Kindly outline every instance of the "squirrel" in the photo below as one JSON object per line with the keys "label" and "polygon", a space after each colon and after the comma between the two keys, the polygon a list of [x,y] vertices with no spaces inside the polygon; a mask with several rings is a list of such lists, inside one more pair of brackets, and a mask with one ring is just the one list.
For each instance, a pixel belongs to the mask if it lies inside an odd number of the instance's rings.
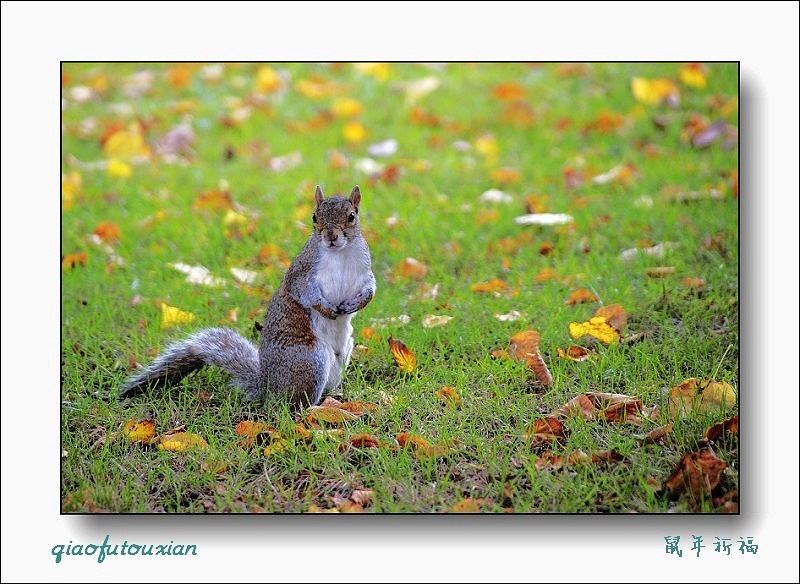
{"label": "squirrel", "polygon": [[183,340],[171,344],[147,366],[127,379],[121,390],[120,400],[139,393],[148,387],[167,387],[206,365],[218,366],[232,374],[232,384],[253,399],[270,395],[285,396],[295,408],[318,404],[324,391],[329,392],[337,387],[349,362],[353,347],[352,317],[373,299],[376,287],[368,245],[361,233],[359,220],[360,190],[356,185],[348,198],[333,196],[326,199],[318,185],[315,191],[316,209],[312,217],[313,230],[306,244],[293,261],[267,307],[258,348],[233,329],[219,328],[204,329]]}

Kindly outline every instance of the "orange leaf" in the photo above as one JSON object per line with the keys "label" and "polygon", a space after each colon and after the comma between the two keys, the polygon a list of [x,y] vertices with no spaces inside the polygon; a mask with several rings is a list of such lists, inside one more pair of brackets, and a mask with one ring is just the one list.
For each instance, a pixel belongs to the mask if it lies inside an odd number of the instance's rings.
{"label": "orange leaf", "polygon": [[101,238],[103,241],[110,242],[114,242],[118,240],[120,236],[120,229],[117,224],[110,222],[101,222],[94,231],[94,234]]}
{"label": "orange leaf", "polygon": [[370,434],[358,434],[349,439],[349,444],[357,448],[379,448],[380,444],[378,440]]}
{"label": "orange leaf", "polygon": [[541,354],[538,351],[535,353],[527,355],[526,360],[526,365],[528,369],[532,370],[538,382],[546,386],[551,385],[553,381],[552,376]]}
{"label": "orange leaf", "polygon": [[594,302],[598,300],[597,296],[593,293],[586,289],[580,288],[571,293],[569,299],[565,301],[565,305],[577,305],[575,304]]}
{"label": "orange leaf", "polygon": [[[373,412],[379,410],[377,405],[360,401],[354,402],[342,402],[338,404],[338,407],[355,415],[359,416],[369,411]],[[325,405],[324,401],[321,405]]]}
{"label": "orange leaf", "polygon": [[671,422],[666,425],[652,430],[647,433],[644,437],[644,442],[645,444],[657,442],[663,438],[667,435],[673,433],[673,427],[675,423]]}
{"label": "orange leaf", "polygon": [[484,499],[478,499],[468,498],[458,502],[451,507],[451,512],[456,513],[476,513],[480,512],[481,506],[488,501]]}
{"label": "orange leaf", "polygon": [[410,257],[406,257],[394,271],[395,276],[412,278],[418,280],[422,280],[427,275],[428,267],[420,261]]}
{"label": "orange leaf", "polygon": [[506,284],[503,280],[499,279],[494,279],[489,282],[473,284],[472,291],[478,293],[494,293],[499,292],[506,289]]}
{"label": "orange leaf", "polygon": [[554,442],[565,437],[565,429],[562,423],[556,418],[552,416],[538,419],[524,431],[523,438],[530,439],[532,448],[546,442]]}
{"label": "orange leaf", "polygon": [[490,179],[498,183],[507,184],[520,180],[521,174],[516,169],[505,167],[495,169],[490,172]]}
{"label": "orange leaf", "polygon": [[512,82],[505,83],[496,84],[491,92],[494,98],[502,100],[514,100],[524,98],[525,94],[525,90],[523,86],[518,83]]}
{"label": "orange leaf", "polygon": [[127,439],[132,442],[140,442],[146,444],[151,444],[155,436],[155,420],[142,420],[137,422],[133,420],[128,420],[123,426],[123,432]]}
{"label": "orange leaf", "polygon": [[233,205],[233,201],[229,192],[227,191],[210,191],[197,198],[193,204],[193,209],[232,209]]}
{"label": "orange leaf", "polygon": [[391,351],[396,363],[402,372],[407,373],[411,372],[416,367],[417,361],[415,356],[405,344],[404,342],[398,339],[394,339],[391,334],[387,342],[388,342]]}
{"label": "orange leaf", "polygon": [[74,253],[70,253],[62,256],[62,271],[74,268],[78,265],[84,265],[87,260],[87,254],[84,252],[78,252]]}
{"label": "orange leaf", "polygon": [[459,405],[461,400],[460,396],[454,387],[447,386],[435,392],[436,397],[455,406]]}
{"label": "orange leaf", "polygon": [[269,430],[266,424],[262,422],[254,422],[245,420],[236,425],[235,430],[237,435],[245,437],[253,437]]}
{"label": "orange leaf", "polygon": [[640,425],[642,420],[640,415],[642,411],[642,401],[639,399],[631,398],[621,402],[614,403],[597,414],[598,419],[610,422],[616,422],[621,423],[625,422]]}

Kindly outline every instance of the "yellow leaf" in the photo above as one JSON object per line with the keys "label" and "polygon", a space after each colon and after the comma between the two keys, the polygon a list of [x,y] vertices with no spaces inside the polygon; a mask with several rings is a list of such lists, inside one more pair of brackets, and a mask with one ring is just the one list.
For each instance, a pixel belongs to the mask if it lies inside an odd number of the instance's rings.
{"label": "yellow leaf", "polygon": [[108,163],[107,172],[113,178],[127,178],[132,176],[133,168],[128,164],[116,158],[112,158]]}
{"label": "yellow leaf", "polygon": [[475,150],[485,157],[486,161],[490,164],[494,164],[497,160],[499,155],[499,146],[495,137],[489,133],[477,138],[474,144]]}
{"label": "yellow leaf", "polygon": [[181,451],[194,447],[204,449],[208,448],[208,443],[200,436],[196,434],[185,432],[180,432],[166,436],[162,436],[157,446],[158,450]]}
{"label": "yellow leaf", "polygon": [[74,203],[74,199],[81,186],[82,180],[82,176],[80,172],[76,171],[71,171],[70,173],[62,176],[62,210],[66,210],[71,209]]}
{"label": "yellow leaf", "polygon": [[169,328],[183,324],[187,324],[192,322],[197,318],[193,313],[182,311],[175,307],[170,306],[165,303],[162,303],[162,313],[161,328]]}
{"label": "yellow leaf", "polygon": [[245,420],[237,424],[235,428],[237,435],[247,437],[251,437],[267,431],[267,426],[262,422],[254,422]]}
{"label": "yellow leaf", "polygon": [[351,98],[341,98],[334,101],[331,106],[331,110],[334,116],[338,118],[347,118],[356,116],[362,113],[363,109],[363,105],[358,100]]}
{"label": "yellow leaf", "polygon": [[697,63],[689,63],[682,67],[679,72],[679,80],[685,85],[701,89],[705,88],[707,84],[707,77],[706,72],[703,66]]}
{"label": "yellow leaf", "polygon": [[671,96],[679,97],[679,91],[673,80],[662,78],[649,79],[637,77],[631,80],[631,88],[635,99],[642,103],[654,105],[659,103],[665,100]]}
{"label": "yellow leaf", "polygon": [[223,225],[227,227],[236,226],[243,226],[249,224],[249,219],[247,216],[237,212],[232,209],[229,209],[223,218]]}
{"label": "yellow leaf", "polygon": [[275,453],[286,449],[288,445],[287,441],[283,439],[276,439],[264,448],[263,455],[266,457],[270,456]]}
{"label": "yellow leaf", "polygon": [[310,416],[316,420],[323,421],[329,423],[337,424],[354,420],[359,416],[339,407],[323,406],[309,406],[306,411]]}
{"label": "yellow leaf", "polygon": [[132,442],[140,442],[149,444],[155,436],[155,422],[152,420],[142,420],[137,422],[133,420],[128,420],[123,426],[123,432],[127,439]]}
{"label": "yellow leaf", "polygon": [[282,85],[282,81],[279,75],[269,66],[263,66],[258,69],[256,75],[255,90],[259,93],[266,94],[271,93],[279,89]]}
{"label": "yellow leaf", "polygon": [[394,339],[391,334],[387,342],[388,342],[391,351],[396,363],[402,372],[407,373],[411,372],[416,367],[417,361],[415,356],[405,344],[402,340]]}
{"label": "yellow leaf", "polygon": [[390,75],[390,66],[386,63],[355,63],[354,66],[357,71],[365,75],[369,75],[380,81],[385,81]]}
{"label": "yellow leaf", "polygon": [[605,317],[597,316],[584,323],[578,323],[574,322],[569,324],[569,333],[574,338],[578,338],[587,335],[592,336],[607,344],[614,342],[618,342],[620,338],[619,332],[610,325]]}
{"label": "yellow leaf", "polygon": [[120,130],[112,134],[106,141],[103,146],[103,150],[106,156],[123,160],[129,160],[133,158],[150,156],[150,149],[137,126],[133,126],[128,130]]}
{"label": "yellow leaf", "polygon": [[700,380],[696,378],[689,378],[679,385],[672,388],[669,393],[669,412],[671,417],[686,417],[691,410],[700,413],[710,413],[731,408],[736,404],[736,392],[728,382],[721,382],[709,380]]}
{"label": "yellow leaf", "polygon": [[361,143],[366,137],[366,130],[359,122],[348,122],[343,129],[343,135],[346,141],[353,143]]}

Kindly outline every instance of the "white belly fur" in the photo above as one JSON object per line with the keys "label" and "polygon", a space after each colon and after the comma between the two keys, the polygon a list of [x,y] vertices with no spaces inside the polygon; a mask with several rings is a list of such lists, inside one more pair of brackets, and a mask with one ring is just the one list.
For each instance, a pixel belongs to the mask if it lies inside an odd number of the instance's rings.
{"label": "white belly fur", "polygon": [[[335,320],[327,319],[315,311],[312,315],[312,327],[317,337],[317,342],[325,363],[324,368],[328,371],[326,391],[334,390],[341,380],[343,371],[348,364],[353,347],[353,328],[351,324],[352,314],[338,316]],[[361,289],[363,285],[362,279],[363,267],[359,265],[357,254],[351,253],[351,249],[346,248],[336,252],[324,251],[317,267],[316,278],[322,294],[334,307],[347,299],[353,298]]]}

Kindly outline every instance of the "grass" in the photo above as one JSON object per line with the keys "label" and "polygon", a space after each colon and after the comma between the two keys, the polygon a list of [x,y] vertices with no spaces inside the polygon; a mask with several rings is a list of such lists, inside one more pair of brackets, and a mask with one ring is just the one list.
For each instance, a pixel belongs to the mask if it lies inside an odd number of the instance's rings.
{"label": "grass", "polygon": [[[86,263],[62,272],[62,512],[299,512],[336,507],[356,489],[372,489],[371,513],[443,512],[469,498],[484,512],[611,513],[718,512],[710,497],[659,497],[659,488],[685,452],[695,450],[707,427],[732,415],[726,410],[677,419],[673,434],[656,444],[644,444],[637,436],[665,422],[646,420],[644,426],[567,419],[568,437],[551,448],[557,455],[614,449],[624,458],[620,462],[574,465],[557,471],[535,468],[544,448],[533,449],[523,435],[528,426],[583,391],[620,392],[666,410],[665,391],[690,377],[723,379],[738,389],[738,203],[730,178],[738,166],[738,149],[716,141],[707,148],[693,148],[684,134],[693,115],[737,126],[738,71],[735,64],[707,64],[707,88],[686,87],[677,81],[681,64],[454,64],[442,67],[391,64],[387,80],[349,64],[271,64],[285,81],[282,90],[261,94],[256,90],[259,64],[222,66],[219,80],[204,79],[203,65],[65,64],[62,69],[63,175],[80,174],[80,186],[62,196],[62,254],[86,252]],[[268,242],[292,258],[304,244],[316,183],[328,194],[362,186],[362,223],[371,248],[378,288],[376,297],[354,320],[358,350],[341,386],[344,398],[379,404],[379,410],[346,425],[343,437],[316,437],[310,443],[294,438],[295,417],[285,409],[247,401],[230,388],[225,373],[204,369],[173,389],[118,403],[115,394],[135,363],[146,363],[169,341],[206,326],[231,326],[249,338],[284,270],[277,258],[259,259],[259,250]],[[108,128],[123,127],[142,121],[151,144],[182,120],[189,120],[196,136],[191,155],[131,164],[132,175],[124,179],[87,164],[108,159],[100,138]],[[599,303],[564,305],[577,287],[592,290],[603,304],[621,304],[629,315],[626,333],[647,332],[639,343],[595,347],[596,359],[578,363],[558,357],[557,349],[586,342],[569,338],[568,323],[589,320]],[[120,433],[125,420],[154,419],[158,433],[182,426],[206,438],[210,448],[173,453],[128,443]],[[491,351],[507,347],[510,337],[531,327],[541,334],[541,350],[555,381],[550,387],[538,384],[523,363],[492,358]],[[401,431],[419,434],[432,443],[453,440],[459,444],[447,457],[416,457],[410,449],[342,447],[348,437],[365,432],[390,445]],[[240,447],[234,427],[242,420],[264,420],[288,437],[288,447],[271,455]],[[368,132],[363,142],[350,143],[342,135],[348,120],[335,117],[317,128],[297,129],[346,96],[364,106],[355,118]],[[681,90],[680,106],[637,103],[630,89],[632,77],[674,79]],[[522,227],[515,224],[529,194],[538,194],[545,211],[572,214],[573,226]],[[370,145],[392,137],[399,143],[397,154],[373,160],[397,170],[396,180],[370,178],[359,166]],[[226,225],[224,209],[194,208],[200,195],[227,188],[247,219]],[[230,284],[217,288],[191,284],[170,263],[201,264]],[[727,492],[739,489],[735,439],[727,439],[714,450],[727,465],[721,482]],[[402,374],[385,344],[390,334],[404,341],[418,358],[417,369]],[[88,237],[105,221],[120,227],[112,252],[125,261],[121,266]],[[162,301],[196,315],[196,321],[170,331],[160,328]],[[401,84],[435,76],[440,86],[411,105]],[[619,257],[624,249],[675,241],[662,259],[642,254],[627,262]],[[636,170],[627,182],[592,183],[591,178],[623,163]],[[422,282],[396,273],[406,256],[422,261],[429,268]],[[336,94],[316,99],[302,94],[302,80],[330,82]],[[150,87],[138,98],[126,93],[132,74],[152,71]],[[254,285],[233,285],[229,268],[244,267],[258,272]],[[475,294],[471,286],[499,278],[509,287],[499,294]],[[303,158],[296,166],[276,172],[268,161],[296,152]],[[513,198],[510,204],[482,202],[479,197],[487,189],[501,189]],[[404,314],[410,322],[378,325],[371,340],[361,333],[362,326]],[[462,401],[452,408],[434,395],[443,386],[455,387]],[[443,327],[423,328],[422,319],[431,313],[455,317]],[[646,268],[671,265],[676,271],[662,280],[647,277]],[[523,93],[517,102],[496,97],[499,84]],[[586,176],[576,189],[564,185],[568,168]],[[681,286],[684,276],[707,281],[700,291]],[[523,319],[505,323],[494,316],[517,310]],[[522,237],[518,250],[502,251],[501,242]],[[496,170],[514,168],[518,178],[506,183]],[[437,297],[426,299],[421,287],[439,284]],[[349,161],[345,168],[332,165],[332,150]],[[93,88],[93,97],[81,103],[78,86]],[[543,269],[555,271],[558,279],[536,280]],[[675,193],[700,192],[698,199],[682,200]],[[220,460],[228,467],[219,474],[208,462]],[[230,120],[244,109],[251,112],[240,124]]]}

